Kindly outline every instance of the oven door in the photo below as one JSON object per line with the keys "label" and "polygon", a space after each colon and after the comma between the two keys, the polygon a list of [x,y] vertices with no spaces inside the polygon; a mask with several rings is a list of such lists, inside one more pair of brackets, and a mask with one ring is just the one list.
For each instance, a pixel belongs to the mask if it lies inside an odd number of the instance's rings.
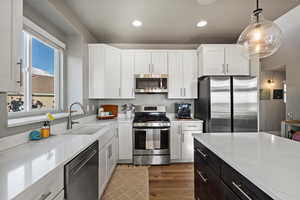
{"label": "oven door", "polygon": [[136,155],[166,155],[170,154],[170,129],[168,128],[161,128],[163,129],[157,128],[145,128],[147,129],[134,128],[133,131],[133,154]]}

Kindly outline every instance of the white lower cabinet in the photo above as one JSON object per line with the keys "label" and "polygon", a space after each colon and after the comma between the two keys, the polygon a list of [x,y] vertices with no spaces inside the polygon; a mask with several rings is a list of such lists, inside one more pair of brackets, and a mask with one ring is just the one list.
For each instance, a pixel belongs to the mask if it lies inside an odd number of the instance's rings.
{"label": "white lower cabinet", "polygon": [[64,184],[64,169],[63,167],[59,167],[51,172],[51,173],[34,184],[28,189],[21,193],[21,194],[14,198],[14,200],[58,200],[57,196],[62,190],[63,192]]}
{"label": "white lower cabinet", "polygon": [[193,162],[193,151],[194,153],[193,144],[193,138],[192,134],[197,133],[203,133],[203,122],[201,121],[190,121],[186,122],[178,121],[172,121],[171,124],[171,161],[174,162]]}
{"label": "white lower cabinet", "polygon": [[181,159],[181,142],[182,138],[181,129],[181,123],[179,122],[171,122],[171,138],[170,136],[171,142],[170,141],[171,145],[170,149],[171,153],[171,160],[177,160]]}
{"label": "white lower cabinet", "polygon": [[117,157],[116,148],[116,133],[115,135],[116,127],[112,126],[107,132],[103,134],[103,136],[99,138],[99,149],[99,198],[101,198],[106,186],[110,179],[112,175],[115,168],[117,162],[116,157]]}
{"label": "white lower cabinet", "polygon": [[131,163],[132,161],[133,154],[132,153],[133,149],[132,138],[132,122],[130,121],[121,121],[122,122],[119,122],[118,132],[119,130],[118,136],[119,134],[118,140],[119,138],[119,162],[126,162]]}
{"label": "white lower cabinet", "polygon": [[104,190],[106,185],[107,175],[106,170],[107,172],[107,152],[105,148],[103,149],[99,152],[99,198],[100,198]]}

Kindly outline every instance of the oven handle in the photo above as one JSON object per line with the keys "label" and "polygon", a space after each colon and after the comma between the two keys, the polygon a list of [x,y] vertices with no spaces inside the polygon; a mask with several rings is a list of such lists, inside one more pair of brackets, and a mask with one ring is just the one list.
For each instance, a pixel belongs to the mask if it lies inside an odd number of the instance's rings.
{"label": "oven handle", "polygon": [[145,128],[140,129],[138,128],[133,128],[134,132],[136,130],[142,131],[146,131],[150,129],[151,130],[157,130],[164,131],[168,131],[171,129],[169,128],[165,128],[161,129],[155,128],[157,129],[149,128],[145,129]]}

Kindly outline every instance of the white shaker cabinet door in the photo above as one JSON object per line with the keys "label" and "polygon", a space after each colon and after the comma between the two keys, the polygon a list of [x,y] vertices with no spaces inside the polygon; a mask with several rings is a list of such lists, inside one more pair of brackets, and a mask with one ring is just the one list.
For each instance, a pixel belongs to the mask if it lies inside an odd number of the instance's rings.
{"label": "white shaker cabinet door", "polygon": [[147,52],[136,52],[134,56],[134,66],[135,74],[149,74],[151,69],[151,53]]}
{"label": "white shaker cabinet door", "polygon": [[167,54],[166,52],[152,52],[151,57],[151,62],[152,64],[150,69],[150,73],[157,74],[166,74],[168,73],[168,69]]}
{"label": "white shaker cabinet door", "polygon": [[105,188],[108,177],[107,174],[108,165],[107,154],[108,153],[106,149],[106,147],[99,152],[99,196],[100,194],[99,198],[100,198]]}
{"label": "white shaker cabinet door", "polygon": [[19,91],[23,84],[23,79],[21,71],[23,63],[21,59],[21,45],[22,41],[21,39],[22,35],[23,19],[23,0],[2,0],[0,8],[0,23],[1,31],[0,44],[1,42],[0,51],[0,92],[14,91]]}
{"label": "white shaker cabinet door", "polygon": [[119,122],[119,160],[132,160],[133,156],[132,153],[133,149],[132,138],[132,122]]}
{"label": "white shaker cabinet door", "polygon": [[203,47],[202,63],[203,67],[202,72],[204,76],[215,75],[225,75],[226,70],[225,67],[224,58],[225,60],[225,50],[223,46],[219,46],[218,45],[214,46],[207,46]]}
{"label": "white shaker cabinet door", "polygon": [[182,131],[182,160],[186,162],[193,162],[194,158],[194,152],[193,135],[192,137],[193,132],[191,131]]}
{"label": "white shaker cabinet door", "polygon": [[169,53],[168,56],[169,65],[168,68],[168,98],[178,99],[183,98],[183,75],[182,58],[182,54],[180,53]]}
{"label": "white shaker cabinet door", "polygon": [[134,54],[132,53],[124,53],[126,52],[122,53],[121,75],[121,94],[122,98],[128,98],[126,99],[135,98],[135,94],[134,89],[135,86],[134,81]]}
{"label": "white shaker cabinet door", "polygon": [[106,47],[105,54],[105,62],[106,60],[105,69],[105,75],[104,73],[105,79],[105,97],[108,98],[120,98],[121,96],[121,75],[120,77],[121,71],[121,55],[120,51],[115,49],[115,48],[110,47]]}
{"label": "white shaker cabinet door", "polygon": [[184,98],[189,99],[196,99],[197,97],[197,83],[198,85],[197,78],[198,75],[197,70],[197,56],[196,52],[194,53],[183,53],[183,77],[184,75],[183,82],[183,92]]}
{"label": "white shaker cabinet door", "polygon": [[227,75],[250,75],[250,60],[248,51],[243,47],[238,45],[230,45],[225,48],[225,55],[226,69]]}
{"label": "white shaker cabinet door", "polygon": [[179,122],[171,122],[171,129],[170,134],[171,142],[170,140],[171,145],[170,149],[171,153],[171,160],[180,160],[181,158],[181,143],[182,139],[181,128],[181,123]]}
{"label": "white shaker cabinet door", "polygon": [[103,45],[89,45],[89,98],[104,98],[105,96],[104,92],[105,84],[105,46]]}

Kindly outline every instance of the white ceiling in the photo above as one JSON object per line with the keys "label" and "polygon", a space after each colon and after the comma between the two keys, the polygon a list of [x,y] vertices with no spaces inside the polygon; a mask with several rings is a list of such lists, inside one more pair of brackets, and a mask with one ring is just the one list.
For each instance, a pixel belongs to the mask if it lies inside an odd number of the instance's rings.
{"label": "white ceiling", "polygon": [[[197,0],[87,0],[64,0],[67,5],[73,10],[80,20],[100,42],[123,43],[218,43],[235,42],[239,34],[248,24],[250,20],[250,15],[255,7],[255,0],[218,0],[211,4],[203,6],[197,3]],[[300,0],[260,0],[266,18],[274,20],[296,6],[300,4]],[[197,28],[195,24],[202,19],[208,20],[208,25],[204,28]],[[139,28],[132,27],[131,23],[134,19],[138,19],[143,22],[143,26]]]}

